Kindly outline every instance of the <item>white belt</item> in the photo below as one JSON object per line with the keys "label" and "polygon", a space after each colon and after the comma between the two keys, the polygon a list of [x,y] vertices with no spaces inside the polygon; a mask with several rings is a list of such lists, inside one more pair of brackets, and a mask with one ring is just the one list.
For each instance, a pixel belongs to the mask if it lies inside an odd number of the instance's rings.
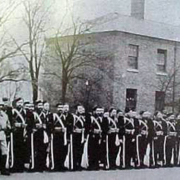
{"label": "white belt", "polygon": [[127,129],[125,130],[126,134],[132,134],[133,135],[135,130],[134,129],[130,130]]}
{"label": "white belt", "polygon": [[177,134],[177,132],[169,132],[168,135],[171,136],[176,136]]}
{"label": "white belt", "polygon": [[163,131],[157,131],[156,134],[158,136],[163,135]]}
{"label": "white belt", "polygon": [[147,135],[148,133],[148,131],[144,130],[142,130],[141,133],[143,135]]}
{"label": "white belt", "polygon": [[100,134],[102,131],[98,129],[94,129],[93,132],[95,134]]}
{"label": "white belt", "polygon": [[108,133],[108,134],[115,133],[116,133],[120,130],[116,129],[113,128],[109,130]]}
{"label": "white belt", "polygon": [[82,133],[82,131],[84,130],[80,129],[77,128],[72,131],[75,133]]}
{"label": "white belt", "polygon": [[46,124],[42,124],[39,123],[35,124],[35,127],[38,129],[43,129],[41,128],[46,129]]}

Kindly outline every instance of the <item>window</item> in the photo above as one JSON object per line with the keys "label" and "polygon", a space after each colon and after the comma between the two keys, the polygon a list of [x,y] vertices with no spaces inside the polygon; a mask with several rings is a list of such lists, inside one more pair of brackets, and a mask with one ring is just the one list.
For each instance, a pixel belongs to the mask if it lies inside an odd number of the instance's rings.
{"label": "window", "polygon": [[132,110],[135,110],[136,109],[137,97],[137,89],[126,89],[126,108],[128,108]]}
{"label": "window", "polygon": [[158,111],[162,111],[164,108],[165,96],[165,92],[161,91],[156,91],[155,94],[155,110]]}
{"label": "window", "polygon": [[129,47],[129,51],[128,62],[128,67],[131,69],[138,69],[138,49],[139,49],[137,45],[131,45],[130,43]]}
{"label": "window", "polygon": [[158,49],[157,52],[157,71],[160,72],[166,72],[166,64],[167,54],[167,50]]}

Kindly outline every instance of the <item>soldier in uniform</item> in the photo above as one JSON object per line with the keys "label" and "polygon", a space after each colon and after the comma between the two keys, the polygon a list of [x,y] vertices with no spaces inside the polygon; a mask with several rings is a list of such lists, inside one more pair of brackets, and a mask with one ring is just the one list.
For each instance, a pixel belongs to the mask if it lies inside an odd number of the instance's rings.
{"label": "soldier in uniform", "polygon": [[117,118],[118,122],[117,123],[117,128],[119,129],[119,133],[118,131],[120,145],[119,146],[120,150],[119,148],[119,164],[120,168],[124,168],[125,166],[125,131],[124,120],[124,116],[122,111],[118,109],[117,112]]}
{"label": "soldier in uniform", "polygon": [[34,115],[34,145],[35,163],[35,171],[42,172],[45,170],[46,170],[46,164],[47,148],[49,140],[48,138],[47,131],[47,121],[45,113],[43,111],[44,105],[43,107],[43,103],[40,99],[39,101],[36,101],[36,103]]}
{"label": "soldier in uniform", "polygon": [[108,140],[109,150],[109,159],[110,169],[115,169],[116,167],[116,158],[118,153],[119,145],[120,145],[119,142],[119,138],[118,133],[119,129],[117,127],[118,120],[117,117],[117,113],[116,109],[112,108],[110,109],[109,126],[109,132],[108,130],[109,136],[108,138],[109,142]]}
{"label": "soldier in uniform", "polygon": [[99,115],[100,115],[98,119],[101,126],[102,132],[100,147],[100,157],[101,157],[100,161],[103,165],[103,167],[105,170],[109,169],[110,165],[109,164],[109,142],[108,138],[109,139],[108,135],[109,129],[109,113],[107,109],[104,109],[104,114],[102,110]]}
{"label": "soldier in uniform", "polygon": [[67,131],[66,126],[65,115],[63,113],[63,109],[64,105],[58,104],[56,105],[57,109],[57,113],[54,113],[53,116],[53,132],[54,136],[53,140],[54,150],[54,170],[57,171],[61,171],[65,170],[64,164],[66,155],[67,153]]}
{"label": "soldier in uniform", "polygon": [[73,158],[74,170],[81,170],[81,162],[82,158],[83,150],[85,139],[85,134],[84,124],[85,120],[83,115],[84,111],[84,107],[80,105],[77,106],[76,114],[72,116],[74,116],[74,120],[73,137]]}
{"label": "soldier in uniform", "polygon": [[142,120],[146,123],[148,128],[147,139],[147,143],[146,148],[147,148],[149,144],[150,151],[149,158],[149,167],[153,167],[154,163],[153,165],[154,153],[154,126],[152,114],[149,112],[144,112],[142,115]]}
{"label": "soldier in uniform", "polygon": [[146,111],[147,112],[143,112],[140,114],[139,121],[139,135],[140,133],[139,142],[139,147],[140,163],[140,167],[143,168],[147,166],[144,163],[146,153],[148,142],[148,133],[149,129],[148,125],[149,121],[153,121],[151,120],[152,116],[150,112]]}
{"label": "soldier in uniform", "polygon": [[89,143],[88,147],[89,157],[89,170],[98,170],[99,168],[99,152],[100,150],[99,145],[101,138],[100,140],[101,136],[101,132],[102,132],[101,126],[98,120],[97,121],[98,115],[97,110],[96,112],[97,107],[94,107],[93,110],[93,115],[89,115],[90,117],[90,121],[91,121],[90,125],[89,134]]}
{"label": "soldier in uniform", "polygon": [[13,141],[14,159],[14,166],[12,167],[12,171],[15,172],[23,172],[24,170],[25,156],[26,156],[25,152],[26,147],[25,149],[26,144],[25,144],[26,126],[26,116],[25,111],[23,106],[24,102],[22,98],[19,98],[15,100],[15,105],[16,107],[12,109],[12,113],[13,117],[12,118],[13,137]]}
{"label": "soldier in uniform", "polygon": [[67,167],[69,169],[73,170],[73,135],[74,123],[74,119],[73,115],[69,112],[69,105],[67,104],[65,104],[63,108],[63,112],[65,113],[63,113],[65,117],[66,126],[67,130],[67,138],[68,146],[68,150],[65,162],[65,167]]}
{"label": "soldier in uniform", "polygon": [[89,167],[89,150],[88,152],[89,142],[90,133],[91,125],[91,113],[88,112],[86,108],[86,111],[85,109],[82,105],[81,112],[81,116],[84,126],[84,139],[85,137],[83,147],[83,153],[81,163],[81,167],[85,169],[88,169]]}
{"label": "soldier in uniform", "polygon": [[135,146],[135,150],[133,156],[134,164],[135,168],[139,168],[140,166],[140,152],[142,149],[140,150],[141,134],[142,122],[140,121],[140,117],[138,113],[134,111],[131,111],[131,118],[133,119],[134,127],[135,132],[134,130]]}
{"label": "soldier in uniform", "polygon": [[26,156],[27,154],[26,161],[28,164],[29,162],[29,171],[33,170],[34,168],[34,137],[33,139],[34,131],[33,132],[34,124],[34,113],[33,115],[34,108],[34,104],[29,102],[26,102],[25,104],[26,116],[26,120],[27,126],[26,131],[27,129],[26,147],[27,151]]}
{"label": "soldier in uniform", "polygon": [[136,162],[136,142],[135,127],[134,120],[133,118],[135,113],[132,112],[134,111],[130,111],[130,113],[129,111],[127,115],[126,113],[126,116],[124,120],[125,122],[124,121],[125,133],[125,167],[128,168],[132,168],[131,162],[132,158],[135,164]]}
{"label": "soldier in uniform", "polygon": [[29,144],[29,134],[30,136],[29,131],[29,126],[28,122],[29,123],[29,118],[28,121],[27,123],[27,118],[28,118],[30,117],[27,117],[29,110],[30,102],[26,101],[23,106],[24,107],[25,121],[27,126],[26,127],[26,131],[24,135],[24,145],[25,143],[24,152],[24,164],[25,168],[27,168],[27,164],[29,164],[30,156],[30,152],[29,154],[30,149]]}
{"label": "soldier in uniform", "polygon": [[[154,129],[155,133],[154,140],[154,162],[155,160],[154,164],[156,168],[157,167],[165,165],[165,145],[164,145],[166,142],[167,128],[167,124],[163,118],[162,115],[162,113],[158,112],[156,114],[155,112],[156,119],[154,121]],[[160,163],[162,164],[158,164],[158,160]]]}
{"label": "soldier in uniform", "polygon": [[46,152],[45,157],[47,158],[46,161],[46,165],[48,169],[49,167],[49,170],[53,170],[54,168],[54,154],[53,154],[54,152],[53,147],[54,149],[53,142],[53,114],[50,110],[50,104],[46,101],[44,101],[43,104],[43,111],[45,120],[44,120],[46,128],[45,132],[46,132],[48,136],[47,141],[48,141],[47,144],[45,143],[47,147],[46,148]]}
{"label": "soldier in uniform", "polygon": [[[166,159],[166,166],[169,167],[173,166],[173,165],[176,161],[177,157],[176,156],[175,148],[176,142],[176,136],[177,134],[175,124],[175,117],[172,113],[172,115],[169,115],[167,122],[167,136],[165,145]],[[174,156],[173,163],[171,163],[172,156],[173,158]]]}
{"label": "soldier in uniform", "polygon": [[104,170],[109,169],[109,156],[108,158],[109,154],[108,139],[109,123],[109,119],[108,121],[109,115],[109,113],[107,109],[104,110],[103,108],[97,108],[96,110],[97,116],[98,114],[97,120],[99,123],[101,127],[102,132],[101,133],[101,139],[99,143],[99,162],[103,167]]}
{"label": "soldier in uniform", "polygon": [[4,175],[10,175],[9,170],[10,169],[6,169],[6,164],[8,152],[8,150],[6,138],[6,134],[7,130],[11,128],[10,126],[10,122],[9,122],[7,114],[3,111],[4,105],[4,103],[2,102],[0,102],[0,147],[1,157],[0,161],[1,169],[1,174]]}

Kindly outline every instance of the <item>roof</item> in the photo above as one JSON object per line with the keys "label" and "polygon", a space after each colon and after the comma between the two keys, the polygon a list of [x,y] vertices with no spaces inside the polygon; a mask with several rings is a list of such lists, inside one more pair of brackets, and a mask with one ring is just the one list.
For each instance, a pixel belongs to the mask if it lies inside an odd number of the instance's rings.
{"label": "roof", "polygon": [[157,22],[149,20],[143,19],[137,19],[130,16],[121,15],[116,13],[116,17],[115,19],[113,15],[111,20],[109,17],[108,20],[101,23],[96,23],[91,30],[91,32],[95,32],[114,31],[119,31],[131,33],[140,35],[163,39],[167,40],[176,41],[180,41],[180,27],[162,23]]}

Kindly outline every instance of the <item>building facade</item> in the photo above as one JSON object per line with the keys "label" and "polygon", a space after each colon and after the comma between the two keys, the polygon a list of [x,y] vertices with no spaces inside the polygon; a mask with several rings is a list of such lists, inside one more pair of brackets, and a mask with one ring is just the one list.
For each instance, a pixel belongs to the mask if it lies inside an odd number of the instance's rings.
{"label": "building facade", "polygon": [[[75,90],[76,100],[72,100],[72,102],[82,102],[82,99],[86,99],[84,94],[78,92],[82,91],[87,92],[84,88],[86,80],[93,81],[92,76],[97,73],[98,68],[101,73],[101,83],[95,88],[88,91],[95,91],[92,93],[90,92],[88,99],[92,103],[107,107],[114,106],[122,110],[126,108],[134,109],[138,111],[145,110],[151,111],[167,109],[173,111],[175,106],[177,112],[179,109],[179,105],[180,93],[179,89],[180,81],[180,38],[179,32],[180,28],[173,26],[144,19],[144,7],[146,2],[143,0],[132,0],[131,5],[131,16],[127,16],[116,13],[103,16],[94,21],[89,21],[93,27],[89,33],[79,36],[80,42],[88,42],[89,45],[84,48],[84,50],[90,50],[96,52],[102,52],[105,54],[110,54],[105,58],[99,58],[95,61],[97,69],[90,67],[82,67],[80,71],[79,70],[75,73],[77,74],[81,72],[85,78],[74,81],[73,86]],[[48,69],[58,69],[55,63],[48,63]],[[69,91],[69,99],[73,99],[74,97]],[[74,36],[68,36],[69,40]],[[53,92],[59,92],[58,88]],[[46,95],[50,94],[46,90]],[[61,86],[59,82],[59,87]]]}
{"label": "building facade", "polygon": [[[83,40],[88,39],[91,45],[85,48],[91,49],[93,51],[105,52],[112,55],[108,58],[102,59],[95,62],[98,68],[105,69],[103,76],[101,86],[99,89],[97,88],[95,93],[102,97],[97,100],[101,102],[93,100],[94,103],[103,106],[110,106],[112,105],[123,110],[127,107],[138,110],[148,110],[152,112],[156,110],[163,110],[165,104],[173,101],[173,91],[175,89],[175,101],[179,100],[179,84],[180,80],[179,76],[180,58],[180,50],[179,43],[171,40],[168,40],[125,32],[119,31],[109,31],[105,32],[102,32],[87,34]],[[96,73],[96,70],[91,67],[81,67],[81,74],[83,73],[87,80],[92,81],[86,74],[91,74]],[[76,97],[85,85],[85,82],[81,80],[77,80],[73,85],[76,90]],[[177,81],[173,90],[173,86],[174,80]],[[109,94],[109,98],[106,98],[105,92]],[[52,67],[48,65],[49,68],[56,69]],[[82,98],[82,93],[78,95]],[[75,100],[78,102],[78,96]],[[175,79],[174,78],[173,73],[175,73]],[[56,64],[52,65],[57,67]]]}

